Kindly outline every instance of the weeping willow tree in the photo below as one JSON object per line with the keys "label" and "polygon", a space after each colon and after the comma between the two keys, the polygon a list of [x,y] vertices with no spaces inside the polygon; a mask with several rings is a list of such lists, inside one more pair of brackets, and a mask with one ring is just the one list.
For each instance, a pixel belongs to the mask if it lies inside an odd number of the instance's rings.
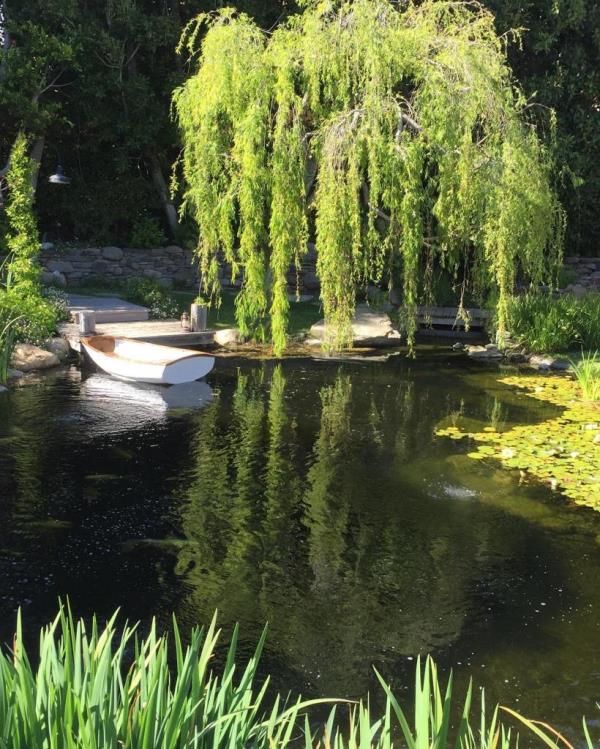
{"label": "weeping willow tree", "polygon": [[499,334],[504,333],[508,300],[518,275],[536,282],[549,279],[551,266],[560,257],[563,217],[552,188],[553,156],[537,134],[532,109],[511,77],[502,39],[496,34],[492,15],[477,3],[432,0],[400,7],[390,0],[308,0],[302,13],[271,34],[261,31],[249,18],[230,9],[197,18],[185,31],[179,48],[189,51],[195,73],[175,92],[174,105],[184,144],[182,163],[184,206],[197,221],[200,239],[198,248],[204,291],[219,298],[218,261],[223,257],[243,279],[237,302],[238,323],[245,334],[271,334],[277,354],[285,348],[289,310],[287,278],[290,267],[298,265],[310,235],[315,235],[328,345],[337,348],[349,342],[357,288],[396,274],[402,278],[403,305],[409,341],[414,339],[416,308],[421,296],[432,303],[433,269],[442,269],[468,292],[495,301]]}

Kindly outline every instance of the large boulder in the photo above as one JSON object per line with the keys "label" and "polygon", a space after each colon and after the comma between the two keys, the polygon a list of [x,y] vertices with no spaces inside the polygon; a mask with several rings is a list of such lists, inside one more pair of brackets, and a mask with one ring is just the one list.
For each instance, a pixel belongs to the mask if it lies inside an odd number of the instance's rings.
{"label": "large boulder", "polygon": [[73,272],[74,269],[72,263],[68,261],[58,260],[51,260],[46,263],[47,270],[53,273],[58,272],[64,274]]}
{"label": "large boulder", "polygon": [[44,348],[55,355],[61,362],[68,358],[70,351],[70,346],[66,339],[60,337],[56,337],[45,341]]}
{"label": "large boulder", "polygon": [[109,270],[109,263],[105,260],[95,260],[91,265],[91,271],[93,274],[102,275],[107,274]]}
{"label": "large boulder", "polygon": [[[399,346],[403,336],[398,329],[394,326],[386,313],[375,311],[365,305],[358,305],[352,321],[352,329],[353,345],[361,347]],[[310,328],[310,334],[315,342],[321,342],[325,340],[325,321],[321,320]]]}
{"label": "large boulder", "polygon": [[57,270],[52,272],[52,278],[51,285],[57,286],[64,289],[67,285],[67,280],[64,274]]}
{"label": "large boulder", "polygon": [[228,328],[224,329],[216,330],[214,334],[214,342],[218,345],[222,346],[235,345],[241,342],[242,340],[241,332],[236,328]]}
{"label": "large boulder", "polygon": [[476,359],[489,360],[496,360],[504,358],[502,352],[493,344],[489,344],[485,346],[479,345],[468,345],[465,350],[469,356]]}
{"label": "large boulder", "polygon": [[15,346],[11,360],[11,366],[15,369],[25,372],[48,369],[59,365],[60,361],[56,354],[31,344],[20,343]]}
{"label": "large boulder", "polygon": [[121,248],[113,246],[107,246],[102,249],[102,256],[105,260],[116,261],[120,261],[123,257],[123,251]]}

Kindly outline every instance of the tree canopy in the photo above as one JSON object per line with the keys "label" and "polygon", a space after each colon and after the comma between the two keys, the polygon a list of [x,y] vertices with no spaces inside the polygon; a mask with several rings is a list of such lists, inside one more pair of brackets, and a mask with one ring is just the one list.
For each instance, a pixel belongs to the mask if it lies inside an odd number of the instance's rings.
{"label": "tree canopy", "polygon": [[[217,6],[214,0],[29,0],[0,0],[4,17],[6,46],[0,49],[0,111],[3,117],[0,132],[0,178],[6,174],[8,159],[18,133],[26,132],[39,176],[36,191],[36,206],[42,231],[52,240],[79,240],[135,246],[159,246],[168,235],[183,243],[187,238],[176,225],[176,214],[168,190],[168,174],[179,148],[177,132],[169,113],[172,90],[185,78],[184,66],[174,51],[183,26],[198,13]],[[240,7],[256,15],[257,21],[268,28],[281,16],[286,0],[240,0]],[[60,159],[73,182],[68,190],[58,190],[46,182]]]}
{"label": "tree canopy", "polygon": [[500,33],[511,27],[524,29],[522,37],[509,44],[508,53],[511,67],[526,93],[557,112],[557,160],[560,170],[559,195],[568,217],[565,246],[569,255],[595,255],[599,254],[600,213],[597,209],[600,199],[600,81],[598,62],[600,54],[600,5],[596,0],[486,0],[486,4],[496,16],[496,26]]}
{"label": "tree canopy", "polygon": [[[194,227],[185,222],[173,231],[173,209],[165,183],[169,167],[179,152],[179,137],[168,115],[171,92],[185,77],[189,66],[173,52],[183,26],[198,13],[225,5],[219,0],[94,0],[78,3],[73,0],[0,0],[4,21],[0,54],[0,178],[6,174],[8,158],[19,130],[28,134],[30,152],[41,169],[36,191],[36,207],[41,231],[51,240],[70,240],[130,246],[156,246],[168,236],[185,245],[193,241]],[[494,12],[496,31],[505,37],[510,65],[527,96],[556,110],[557,189],[568,216],[565,243],[568,254],[594,254],[598,253],[600,173],[596,168],[600,155],[600,77],[597,72],[600,38],[597,32],[600,8],[596,0],[485,0],[484,5]],[[251,15],[260,27],[272,31],[298,8],[294,0],[236,0],[237,9]],[[47,176],[55,169],[59,155],[72,181],[69,190],[58,190],[47,184]],[[513,28],[523,29],[519,37],[504,33]]]}
{"label": "tree canopy", "polygon": [[[199,254],[205,291],[218,295],[218,260],[221,252],[235,269],[243,269],[243,282],[237,305],[238,321],[244,333],[263,333],[268,313],[276,352],[283,351],[288,309],[287,270],[304,252],[309,235],[314,231],[329,346],[338,347],[348,342],[357,286],[379,281],[392,266],[400,266],[408,338],[412,342],[420,287],[431,298],[431,270],[438,264],[479,296],[495,296],[500,335],[504,328],[506,304],[518,273],[540,283],[560,254],[563,225],[562,211],[552,188],[553,161],[549,150],[538,137],[528,103],[513,79],[492,15],[477,3],[429,0],[401,11],[389,0],[308,2],[305,11],[267,35],[247,16],[226,10],[210,16],[202,15],[186,28],[181,45],[198,58],[196,71],[176,92],[174,101],[183,141],[184,204],[199,225]],[[314,192],[308,166],[311,160],[316,168]],[[205,22],[210,28],[199,44],[199,31]]]}

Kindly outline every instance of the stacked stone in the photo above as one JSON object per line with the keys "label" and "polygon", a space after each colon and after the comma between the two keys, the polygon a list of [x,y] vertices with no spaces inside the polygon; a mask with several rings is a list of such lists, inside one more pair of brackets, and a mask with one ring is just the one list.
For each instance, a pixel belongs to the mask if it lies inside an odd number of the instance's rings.
{"label": "stacked stone", "polygon": [[196,288],[198,281],[198,272],[193,253],[175,245],[151,249],[121,248],[113,246],[101,247],[55,249],[53,245],[45,244],[40,257],[43,283],[65,287],[79,285],[91,279],[114,280],[124,280],[130,278],[150,278],[166,286],[176,285],[183,287]]}
{"label": "stacked stone", "polygon": [[[311,297],[320,290],[320,283],[316,272],[317,256],[316,248],[313,243],[309,243],[306,253],[300,258],[300,268],[296,269],[295,264],[289,268],[287,276],[288,290],[292,297],[295,293],[298,285],[301,294],[305,294]],[[241,287],[243,276],[243,269],[239,269],[235,280],[232,279],[232,270],[231,265],[222,258],[219,265],[219,278],[223,287]]]}
{"label": "stacked stone", "polygon": [[573,270],[577,275],[577,279],[566,287],[566,290],[576,295],[582,295],[590,291],[600,291],[600,258],[586,257],[565,257],[565,264],[568,268]]}

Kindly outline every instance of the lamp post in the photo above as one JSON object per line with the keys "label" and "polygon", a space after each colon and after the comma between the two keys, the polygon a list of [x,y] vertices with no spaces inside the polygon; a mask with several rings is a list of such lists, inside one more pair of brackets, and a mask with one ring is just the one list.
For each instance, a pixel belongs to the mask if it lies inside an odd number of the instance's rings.
{"label": "lamp post", "polygon": [[[5,75],[6,56],[10,47],[10,39],[7,28],[7,14],[4,0],[0,0],[0,83]],[[63,167],[59,160],[55,172],[51,174],[48,181],[52,184],[67,186],[71,184],[71,178],[66,175]],[[5,195],[8,189],[5,180],[10,168],[10,156],[5,166],[0,168],[0,209],[3,205]]]}

